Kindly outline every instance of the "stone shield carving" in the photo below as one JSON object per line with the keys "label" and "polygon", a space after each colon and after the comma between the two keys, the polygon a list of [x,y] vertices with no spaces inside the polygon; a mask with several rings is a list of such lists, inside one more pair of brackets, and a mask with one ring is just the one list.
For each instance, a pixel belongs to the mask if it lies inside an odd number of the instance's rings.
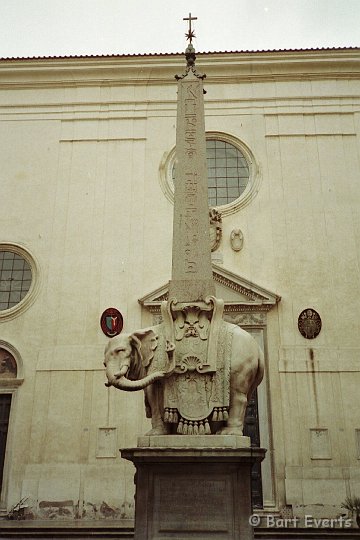
{"label": "stone shield carving", "polygon": [[210,229],[210,243],[212,252],[219,248],[222,236],[222,220],[220,212],[214,208],[209,209]]}
{"label": "stone shield carving", "polygon": [[230,235],[230,241],[231,247],[235,252],[240,251],[243,247],[244,238],[243,235],[242,231],[240,229],[236,228],[237,229],[233,229]]}

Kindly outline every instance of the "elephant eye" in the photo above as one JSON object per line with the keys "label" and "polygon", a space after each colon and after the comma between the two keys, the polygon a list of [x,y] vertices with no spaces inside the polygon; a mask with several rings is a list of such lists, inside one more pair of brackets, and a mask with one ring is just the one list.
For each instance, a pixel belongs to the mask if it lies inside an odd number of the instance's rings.
{"label": "elephant eye", "polygon": [[115,348],[115,353],[123,352],[127,349],[123,348],[117,348],[116,350]]}

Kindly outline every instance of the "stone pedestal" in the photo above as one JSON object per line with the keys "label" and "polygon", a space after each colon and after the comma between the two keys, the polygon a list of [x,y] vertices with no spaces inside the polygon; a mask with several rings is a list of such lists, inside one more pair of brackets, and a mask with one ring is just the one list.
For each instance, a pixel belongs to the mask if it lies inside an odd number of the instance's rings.
{"label": "stone pedestal", "polygon": [[261,461],[264,457],[266,450],[258,448],[251,448],[248,437],[232,436],[179,436],[140,437],[137,448],[121,449],[122,457],[133,462],[136,467],[135,523],[135,540],[186,540],[190,539],[205,540],[249,540],[253,538],[253,530],[249,523],[251,512],[251,468],[255,461]]}

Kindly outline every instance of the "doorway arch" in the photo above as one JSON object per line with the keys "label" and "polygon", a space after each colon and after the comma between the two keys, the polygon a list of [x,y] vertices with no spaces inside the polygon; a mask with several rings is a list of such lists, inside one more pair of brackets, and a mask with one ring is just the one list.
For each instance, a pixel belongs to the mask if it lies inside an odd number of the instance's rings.
{"label": "doorway arch", "polygon": [[6,512],[6,505],[8,490],[10,462],[9,458],[13,435],[14,412],[16,408],[16,396],[18,388],[24,382],[23,369],[23,363],[20,354],[15,347],[7,342],[0,340],[0,511],[2,514]]}

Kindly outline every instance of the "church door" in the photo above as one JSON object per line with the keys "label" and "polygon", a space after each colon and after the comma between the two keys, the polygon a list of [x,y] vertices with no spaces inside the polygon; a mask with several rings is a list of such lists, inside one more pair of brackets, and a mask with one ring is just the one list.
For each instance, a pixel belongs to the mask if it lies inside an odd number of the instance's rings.
{"label": "church door", "polygon": [[3,471],[5,458],[7,437],[9,420],[12,394],[0,394],[0,492],[1,492],[3,477]]}
{"label": "church door", "polygon": [[[251,441],[251,446],[256,447],[260,447],[260,435],[259,424],[258,407],[257,390],[255,390],[248,404],[245,417],[244,426],[244,435],[250,437]],[[252,470],[251,484],[252,494],[252,505],[253,509],[263,508],[262,478],[261,475],[261,463],[255,463]]]}

